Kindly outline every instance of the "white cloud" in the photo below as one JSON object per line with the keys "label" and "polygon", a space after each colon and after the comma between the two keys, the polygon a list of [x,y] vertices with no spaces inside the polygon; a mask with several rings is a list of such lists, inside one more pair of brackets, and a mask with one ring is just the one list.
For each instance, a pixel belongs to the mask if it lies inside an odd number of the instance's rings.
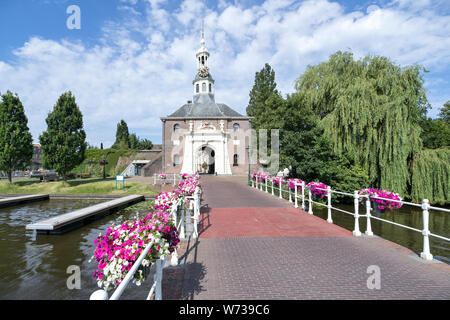
{"label": "white cloud", "polygon": [[[357,57],[369,54],[383,55],[402,65],[420,63],[432,71],[443,72],[450,69],[450,18],[425,1],[420,2],[395,1],[385,6],[379,4],[358,10],[348,11],[340,3],[322,0],[297,2],[289,1],[269,1],[248,7],[220,0],[218,12],[206,7],[202,2],[186,0],[176,9],[169,11],[166,1],[148,0],[146,10],[136,14],[138,0],[122,0],[121,6],[128,6],[130,14],[126,21],[105,23],[102,37],[96,46],[89,47],[79,41],[52,40],[33,37],[14,51],[15,62],[0,61],[0,92],[10,90],[18,93],[25,107],[33,137],[37,140],[38,135],[45,129],[45,118],[60,94],[67,90],[72,90],[82,111],[89,143],[99,145],[102,141],[106,147],[113,142],[117,122],[123,119],[129,124],[129,130],[160,143],[161,122],[159,118],[173,112],[192,97],[192,80],[196,71],[195,52],[199,48],[201,20],[205,19],[206,46],[211,52],[210,68],[216,81],[216,101],[226,103],[244,114],[256,72],[268,61],[276,71],[276,80],[283,94],[292,92],[294,82],[307,66],[325,61],[332,52],[351,49]],[[444,85],[427,79],[433,105],[450,99],[434,89]],[[444,88],[450,93],[448,81]]]}

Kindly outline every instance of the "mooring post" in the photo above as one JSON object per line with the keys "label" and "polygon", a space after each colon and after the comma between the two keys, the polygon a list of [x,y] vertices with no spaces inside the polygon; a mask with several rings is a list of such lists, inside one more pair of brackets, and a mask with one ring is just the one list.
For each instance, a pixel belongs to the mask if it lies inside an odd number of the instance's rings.
{"label": "mooring post", "polygon": [[298,183],[294,182],[295,191],[294,192],[294,205],[295,203],[294,207],[297,208],[298,208],[298,199],[297,184]]}
{"label": "mooring post", "polygon": [[371,204],[370,195],[368,195],[365,204],[366,202],[366,214],[367,218],[366,223],[366,228],[365,235],[369,236],[373,236],[373,234],[371,226]]}
{"label": "mooring post", "polygon": [[312,199],[311,188],[308,188],[309,204],[309,208],[308,212],[309,214],[313,214],[312,205]]}
{"label": "mooring post", "polygon": [[361,233],[359,227],[359,196],[358,191],[354,191],[354,206],[355,214],[354,212],[355,222],[353,234],[355,236],[361,236]]}
{"label": "mooring post", "polygon": [[423,216],[423,232],[422,230],[423,238],[423,251],[420,255],[422,259],[429,260],[433,260],[433,256],[430,251],[429,238],[430,231],[429,230],[429,211],[428,211],[430,204],[429,206],[429,201],[428,199],[424,199],[422,204]]}
{"label": "mooring post", "polygon": [[328,213],[327,222],[329,223],[333,223],[332,219],[331,206],[331,188],[329,185],[327,188],[327,203]]}

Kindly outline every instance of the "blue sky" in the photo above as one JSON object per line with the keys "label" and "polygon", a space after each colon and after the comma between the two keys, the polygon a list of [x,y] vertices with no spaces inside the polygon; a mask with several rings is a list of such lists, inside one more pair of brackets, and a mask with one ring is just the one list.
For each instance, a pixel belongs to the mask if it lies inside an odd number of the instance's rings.
{"label": "blue sky", "polygon": [[[421,64],[429,71],[424,76],[428,99],[432,106],[428,116],[435,117],[439,109],[450,97],[450,1],[436,0],[342,1],[321,0],[307,1],[279,0],[241,1],[145,0],[0,0],[0,93],[9,90],[18,93],[24,105],[33,137],[36,142],[40,133],[46,128],[45,119],[61,93],[68,90],[73,92],[84,116],[84,122],[88,142],[93,145],[111,145],[114,141],[116,125],[123,118],[128,124],[130,131],[161,144],[161,123],[159,118],[173,112],[192,97],[192,80],[196,73],[195,53],[200,45],[201,19],[205,19],[206,45],[211,54],[210,69],[216,83],[216,101],[225,103],[244,114],[255,73],[267,62],[275,69],[277,85],[283,94],[293,92],[294,82],[308,67],[327,60],[329,55],[339,50],[350,51],[358,58],[370,54],[384,55],[401,66]],[[69,30],[65,21],[71,16],[65,12],[70,5],[79,5],[81,12],[81,30]]]}

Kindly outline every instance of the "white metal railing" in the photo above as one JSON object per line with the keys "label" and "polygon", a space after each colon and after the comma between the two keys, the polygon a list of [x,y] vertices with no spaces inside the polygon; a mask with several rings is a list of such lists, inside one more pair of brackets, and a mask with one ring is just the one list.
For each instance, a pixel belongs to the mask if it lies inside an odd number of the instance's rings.
{"label": "white metal railing", "polygon": [[[314,203],[327,208],[327,222],[333,223],[332,216],[332,210],[333,210],[354,216],[354,225],[353,236],[361,236],[361,232],[359,226],[359,217],[366,217],[366,228],[365,235],[369,236],[373,236],[373,232],[371,226],[371,219],[375,219],[384,222],[404,228],[417,232],[422,233],[423,237],[423,250],[420,255],[424,260],[433,260],[433,256],[430,251],[429,237],[433,237],[450,242],[449,238],[429,232],[429,211],[432,210],[450,213],[449,209],[430,206],[428,199],[424,199],[422,204],[413,203],[401,200],[397,200],[379,197],[378,196],[360,195],[358,191],[354,191],[354,194],[333,190],[329,187],[326,189],[316,187],[315,189],[325,191],[326,193],[326,204],[312,200],[312,195],[311,188],[306,186],[304,182],[300,184],[294,183],[294,201],[292,201],[292,192],[290,186],[287,190],[283,190],[281,182],[276,188],[272,179],[271,183],[272,195],[275,195],[275,189],[279,198],[283,198],[282,193],[284,192],[289,194],[288,202],[294,202],[294,207],[298,209],[298,199],[302,200],[301,208],[309,214],[313,214],[312,204]],[[372,209],[371,202],[374,199],[385,200],[411,206],[417,207],[422,209],[423,228],[422,230],[408,226],[378,217],[371,214]],[[333,193],[354,198],[354,213],[332,206],[331,199]],[[266,177],[264,181],[252,180],[252,187],[263,191],[263,185],[265,185],[265,192],[268,192],[268,180]],[[366,214],[359,214],[359,208],[360,202],[365,201]],[[308,193],[307,199],[305,196],[305,189]],[[305,205],[305,201],[308,201],[308,209]],[[299,194],[298,187],[301,187],[301,194]]]}
{"label": "white metal railing", "polygon": [[162,178],[158,175],[160,174],[154,174],[153,179],[153,185],[160,184],[170,184],[175,185],[181,181],[182,179],[182,178],[179,174],[175,173],[171,174],[166,174],[166,178]]}
{"label": "white metal railing", "polygon": [[[194,239],[198,237],[198,224],[200,211],[201,191],[198,187],[192,196],[185,196],[183,200],[173,205],[171,209],[171,216],[176,225],[179,235],[180,240],[186,239],[186,230],[187,228],[187,233],[192,234]],[[118,287],[117,287],[109,300],[118,300],[141,265],[145,257],[148,253],[154,242],[154,240],[152,240],[140,255]],[[156,270],[154,276],[154,281],[146,300],[151,300],[154,292],[154,300],[162,300],[162,280],[163,270],[167,265],[167,257],[155,261]],[[91,294],[90,300],[108,300],[108,294],[106,290],[100,289]],[[170,263],[173,266],[178,265],[178,255],[177,250],[175,247]],[[185,207],[184,202],[188,203],[189,214],[185,214]],[[178,216],[181,218],[178,220]],[[192,217],[190,214],[192,212]]]}

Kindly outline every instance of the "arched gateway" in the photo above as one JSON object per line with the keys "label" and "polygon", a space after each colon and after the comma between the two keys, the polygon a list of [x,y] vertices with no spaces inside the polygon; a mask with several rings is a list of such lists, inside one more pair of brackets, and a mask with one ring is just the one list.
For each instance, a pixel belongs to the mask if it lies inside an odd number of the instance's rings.
{"label": "arched gateway", "polygon": [[[159,165],[151,170],[150,174],[161,172],[172,173],[206,173],[223,175],[240,174],[246,174],[248,170],[248,155],[246,147],[249,143],[250,122],[251,118],[237,112],[225,104],[215,102],[215,82],[211,75],[208,65],[210,55],[205,46],[204,34],[202,29],[201,48],[197,51],[196,56],[198,71],[193,81],[193,98],[172,114],[161,118],[163,130],[162,153]],[[157,163],[155,163],[149,166],[155,167]]]}

